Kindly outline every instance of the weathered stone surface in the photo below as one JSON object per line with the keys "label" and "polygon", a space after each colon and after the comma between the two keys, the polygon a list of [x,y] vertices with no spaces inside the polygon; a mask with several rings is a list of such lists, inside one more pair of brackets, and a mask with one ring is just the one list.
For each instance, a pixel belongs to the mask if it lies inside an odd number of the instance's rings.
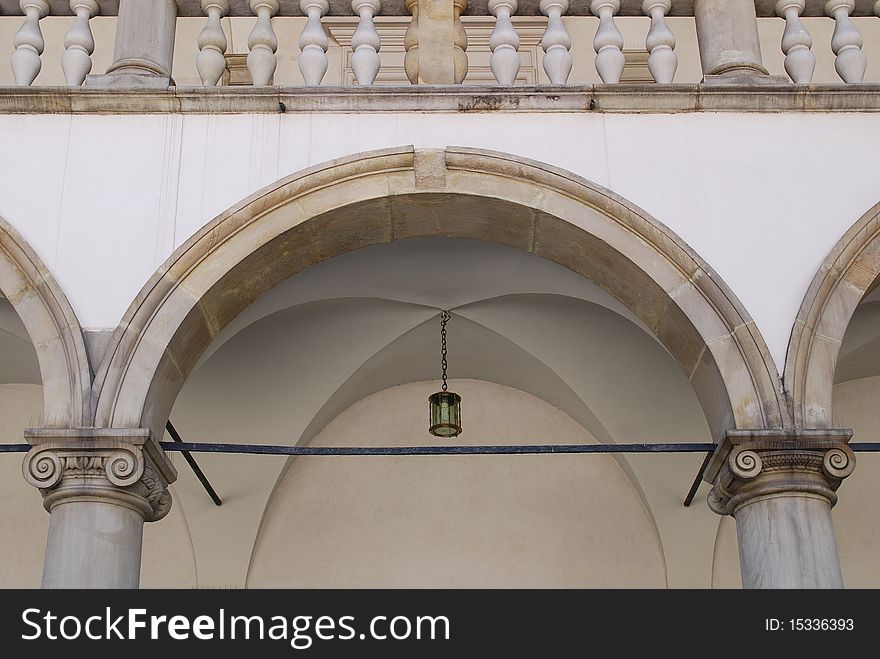
{"label": "weathered stone surface", "polygon": [[612,85],[462,86],[415,85],[404,87],[364,86],[304,88],[282,87],[223,86],[210,88],[171,87],[166,89],[126,89],[23,87],[0,94],[0,114],[143,114],[166,113],[205,114],[278,113],[281,102],[288,112],[431,112],[450,113],[473,112],[533,112],[662,113],[703,112],[880,112],[880,86],[871,84],[855,85],[734,85],[712,86],[683,84],[647,85],[616,84]]}

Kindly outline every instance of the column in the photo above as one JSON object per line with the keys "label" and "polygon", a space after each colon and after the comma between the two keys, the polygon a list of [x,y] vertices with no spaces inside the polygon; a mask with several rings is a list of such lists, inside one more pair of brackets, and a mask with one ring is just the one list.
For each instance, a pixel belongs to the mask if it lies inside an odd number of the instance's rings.
{"label": "column", "polygon": [[42,588],[90,588],[131,589],[139,586],[143,528],[144,522],[161,520],[171,509],[171,497],[167,488],[177,478],[176,470],[148,429],[90,429],[39,429],[27,431],[26,438],[33,447],[26,456],[23,465],[23,474],[27,482],[41,490],[50,519],[42,583]]}
{"label": "column", "polygon": [[730,82],[726,78],[768,78],[768,71],[763,67],[754,0],[695,0],[694,13],[701,60],[705,84]]}
{"label": "column", "polygon": [[88,76],[85,85],[94,87],[159,88],[171,86],[173,82],[171,77],[177,14],[177,0],[155,0],[147,3],[142,0],[120,0],[114,48],[114,59],[106,74]]}
{"label": "column", "polygon": [[747,588],[843,588],[843,583],[832,523],[831,509],[837,501],[836,489],[855,468],[855,456],[846,443],[852,431],[838,430],[763,431],[731,431],[717,449],[703,477],[714,486],[709,495],[709,506],[715,513],[732,515],[736,519],[743,586]]}

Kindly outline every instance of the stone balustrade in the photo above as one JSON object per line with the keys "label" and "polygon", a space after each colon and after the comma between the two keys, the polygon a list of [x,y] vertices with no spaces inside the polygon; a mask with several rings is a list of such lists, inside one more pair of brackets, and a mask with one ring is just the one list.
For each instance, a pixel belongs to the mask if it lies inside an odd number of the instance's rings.
{"label": "stone balustrade", "polygon": [[[870,45],[880,41],[880,0],[596,0],[574,3],[567,0],[231,0],[162,0],[146,3],[135,0],[0,0],[0,38],[10,32],[9,21],[16,23],[7,68],[17,86],[52,84],[38,78],[47,58],[58,56],[66,86],[145,87],[238,84],[265,86],[291,83],[274,79],[280,59],[295,59],[304,86],[349,83],[365,86],[401,82],[384,71],[383,46],[406,53],[406,78],[417,84],[494,83],[507,86],[524,82],[521,71],[525,49],[531,48],[539,76],[530,82],[563,85],[587,78],[607,84],[697,82],[708,84],[811,84],[819,61],[833,67],[841,84],[861,84],[870,70],[863,32],[868,27]],[[333,48],[340,48],[331,26],[345,20],[355,28],[345,46],[348,50],[349,80],[327,75]],[[481,49],[468,51],[469,42],[479,30],[488,30],[486,61],[493,80],[464,78]],[[102,47],[115,51],[112,62],[95,73],[94,54],[102,38],[113,42]],[[171,67],[190,55],[194,76],[176,84]],[[759,20],[778,32],[778,51],[769,54],[766,36],[759,35]],[[682,79],[680,65],[696,58],[698,50],[700,79]],[[64,34],[43,34],[47,18],[68,17]],[[233,44],[232,21],[247,21],[249,32]],[[411,24],[404,39],[386,28],[390,22]],[[682,54],[681,35],[695,33],[697,46]],[[181,20],[200,22],[198,33],[180,31]],[[817,27],[831,38],[820,48],[812,33]],[[111,33],[105,21],[100,36],[92,24],[117,16]],[[767,61],[784,61],[784,77],[779,65],[772,76]],[[528,41],[536,26],[542,31],[539,40]],[[292,25],[298,30],[292,43],[288,30]],[[587,33],[591,41],[577,48]]]}

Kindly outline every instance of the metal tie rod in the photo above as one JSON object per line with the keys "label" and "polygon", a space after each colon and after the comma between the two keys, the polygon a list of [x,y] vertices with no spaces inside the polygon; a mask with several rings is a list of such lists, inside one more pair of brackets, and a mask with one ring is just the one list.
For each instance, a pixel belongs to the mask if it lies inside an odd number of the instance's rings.
{"label": "metal tie rod", "polygon": [[[175,442],[159,442],[166,451],[181,451],[217,506],[221,505],[221,501],[190,453],[192,452],[234,454],[303,456],[425,456],[448,455],[516,455],[543,454],[690,453],[706,452],[706,456],[685,499],[684,506],[690,506],[702,481],[703,474],[717,446],[712,443],[601,444],[591,445],[566,444],[538,445],[415,446],[391,447],[312,447],[281,445],[201,443],[183,442],[169,420],[167,428]],[[880,442],[855,442],[847,445],[855,452],[880,452]],[[0,453],[26,452],[32,447],[28,444],[0,444]]]}
{"label": "metal tie rod", "polygon": [[660,444],[600,444],[590,445],[568,444],[538,445],[411,446],[391,447],[319,447],[257,444],[184,443],[161,442],[162,447],[167,450],[214,453],[303,456],[421,456],[444,455],[513,455],[536,454],[602,454],[625,453],[688,453],[714,450],[715,444],[672,443]]}
{"label": "metal tie rod", "polygon": [[[379,447],[305,447],[280,445],[224,444],[176,442],[159,442],[165,450],[187,452],[270,455],[337,456],[370,456],[464,455],[474,454],[495,455],[553,454],[628,453],[689,453],[714,452],[716,445],[709,443],[659,444],[561,445],[463,446]],[[855,452],[880,452],[880,442],[854,442],[847,445]],[[33,448],[28,444],[0,443],[0,453],[23,453]]]}
{"label": "metal tie rod", "polygon": [[[187,449],[181,448],[176,448],[173,450],[179,450],[206,491],[214,503],[218,507],[222,505],[221,499],[194,458]],[[165,450],[170,450],[169,443],[171,447],[179,447],[185,444],[170,419],[166,424],[166,429],[175,443],[161,442]]]}

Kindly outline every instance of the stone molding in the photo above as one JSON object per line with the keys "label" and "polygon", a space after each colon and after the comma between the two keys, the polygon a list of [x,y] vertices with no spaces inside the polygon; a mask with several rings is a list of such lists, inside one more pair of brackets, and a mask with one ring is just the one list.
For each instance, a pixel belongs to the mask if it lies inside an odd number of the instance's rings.
{"label": "stone molding", "polygon": [[796,495],[822,497],[833,507],[837,501],[836,491],[844,479],[852,473],[855,467],[855,455],[847,444],[852,435],[851,430],[829,430],[813,431],[730,431],[715,453],[705,471],[704,479],[714,485],[708,496],[708,505],[715,513],[735,516],[738,510],[749,503],[765,498]]}
{"label": "stone molding", "polygon": [[132,508],[144,516],[145,521],[159,521],[170,511],[172,501],[168,486],[176,480],[177,472],[167,456],[149,431],[145,429],[32,429],[25,431],[26,438],[33,446],[24,459],[22,470],[26,482],[40,490],[44,498],[44,506],[50,513],[55,506],[72,501],[98,501]]}
{"label": "stone molding", "polygon": [[351,113],[376,113],[399,112],[437,113],[497,112],[516,113],[621,113],[660,114],[706,112],[795,113],[880,112],[880,85],[770,85],[628,84],[600,85],[410,85],[402,86],[255,87],[251,86],[189,87],[169,87],[161,89],[119,89],[52,87],[0,87],[0,114],[204,114]]}
{"label": "stone molding", "polygon": [[805,296],[795,321],[786,357],[784,381],[795,423],[804,427],[821,428],[830,427],[832,423],[832,398],[835,372],[840,348],[849,323],[863,297],[871,291],[880,277],[880,202],[858,220],[835,245],[817,272]]}

